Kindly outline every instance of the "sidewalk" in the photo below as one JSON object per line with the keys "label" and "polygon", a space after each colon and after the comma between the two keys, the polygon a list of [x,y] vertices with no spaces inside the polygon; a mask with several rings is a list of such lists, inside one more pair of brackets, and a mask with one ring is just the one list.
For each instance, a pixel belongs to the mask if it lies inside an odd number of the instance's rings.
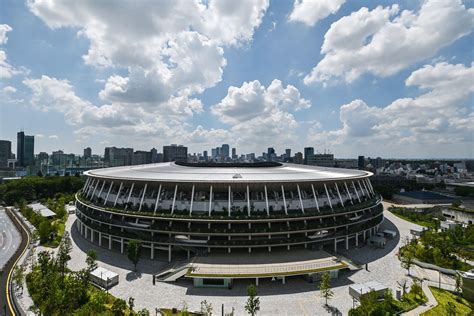
{"label": "sidewalk", "polygon": [[428,298],[428,302],[424,304],[419,306],[412,310],[408,312],[403,314],[403,315],[408,316],[414,316],[419,315],[424,312],[438,305],[438,303],[435,298],[428,286],[427,282],[423,282],[422,287],[424,293],[427,297]]}

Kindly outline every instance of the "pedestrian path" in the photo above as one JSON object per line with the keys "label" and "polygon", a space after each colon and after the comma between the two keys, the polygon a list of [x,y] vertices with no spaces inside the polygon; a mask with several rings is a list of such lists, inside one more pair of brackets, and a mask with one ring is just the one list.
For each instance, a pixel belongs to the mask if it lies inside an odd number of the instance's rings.
{"label": "pedestrian path", "polygon": [[420,314],[437,306],[439,304],[438,303],[428,286],[427,282],[423,282],[422,287],[424,293],[428,299],[428,302],[424,304],[419,306],[412,310],[402,315],[409,316],[413,316],[420,315]]}

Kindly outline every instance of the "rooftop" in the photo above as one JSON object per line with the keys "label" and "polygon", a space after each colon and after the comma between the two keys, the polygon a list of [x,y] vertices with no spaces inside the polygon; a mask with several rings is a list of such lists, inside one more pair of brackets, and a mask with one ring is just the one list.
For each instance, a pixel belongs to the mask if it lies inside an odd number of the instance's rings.
{"label": "rooftop", "polygon": [[177,164],[173,162],[151,164],[132,166],[128,166],[100,169],[95,169],[85,172],[85,175],[102,178],[121,180],[152,181],[162,182],[233,183],[274,182],[313,182],[333,180],[349,180],[372,176],[370,172],[358,170],[337,168],[330,168],[292,164],[281,164],[260,166],[241,164],[235,166],[232,164],[227,164],[216,166],[212,164],[207,164],[197,167],[193,164]]}
{"label": "rooftop", "polygon": [[26,205],[30,208],[36,213],[44,217],[51,217],[57,215],[54,212],[42,204],[40,203],[33,203]]}
{"label": "rooftop", "polygon": [[454,200],[453,198],[439,194],[434,192],[426,191],[412,191],[408,192],[404,192],[398,193],[396,194],[399,195],[418,199],[423,200],[443,200],[450,201]]}

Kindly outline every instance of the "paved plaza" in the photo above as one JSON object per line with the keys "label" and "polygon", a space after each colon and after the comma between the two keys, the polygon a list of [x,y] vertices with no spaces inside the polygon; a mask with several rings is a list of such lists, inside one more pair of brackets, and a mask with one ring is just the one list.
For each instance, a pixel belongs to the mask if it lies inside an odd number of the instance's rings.
{"label": "paved plaza", "polygon": [[[157,273],[170,266],[164,253],[161,257],[162,261],[156,260],[140,259],[137,273],[133,272],[133,266],[126,256],[97,246],[84,239],[72,226],[75,221],[75,215],[71,215],[67,223],[67,230],[71,231],[74,247],[70,264],[70,269],[78,269],[83,268],[87,250],[93,249],[98,253],[99,265],[119,274],[120,282],[109,291],[114,295],[126,299],[131,296],[135,298],[136,307],[139,309],[144,307],[152,311],[157,307],[181,307],[185,301],[190,310],[199,310],[201,301],[206,300],[213,304],[215,312],[220,314],[222,303],[226,312],[230,312],[233,306],[237,315],[246,315],[244,308],[246,300],[246,287],[253,281],[235,279],[232,290],[226,289],[194,288],[191,279],[182,279],[174,283],[158,283],[152,286],[152,275]],[[364,267],[368,262],[368,272],[364,269],[341,272],[339,278],[331,280],[335,296],[328,302],[343,315],[347,314],[353,303],[348,291],[349,284],[358,283],[376,280],[389,287],[394,291],[399,288],[397,282],[403,279],[407,279],[406,270],[402,269],[396,255],[398,249],[405,237],[410,235],[410,229],[419,227],[417,225],[407,222],[386,211],[384,211],[385,219],[380,229],[390,229],[398,232],[397,237],[389,239],[385,248],[381,249],[363,246],[340,252],[343,256]],[[261,304],[261,311],[258,315],[318,315],[331,314],[324,307],[324,299],[320,297],[317,283],[310,283],[300,276],[289,277],[284,285],[278,281],[273,281],[269,278],[260,280],[258,288]],[[201,262],[205,262],[207,258],[201,258]],[[301,261],[305,258],[293,258]]]}

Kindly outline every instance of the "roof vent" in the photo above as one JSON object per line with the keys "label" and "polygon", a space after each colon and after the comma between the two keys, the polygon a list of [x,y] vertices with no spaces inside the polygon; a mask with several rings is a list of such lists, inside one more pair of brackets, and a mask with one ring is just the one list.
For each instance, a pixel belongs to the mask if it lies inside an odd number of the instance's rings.
{"label": "roof vent", "polygon": [[242,175],[240,174],[234,174],[233,177],[235,179],[242,178]]}

